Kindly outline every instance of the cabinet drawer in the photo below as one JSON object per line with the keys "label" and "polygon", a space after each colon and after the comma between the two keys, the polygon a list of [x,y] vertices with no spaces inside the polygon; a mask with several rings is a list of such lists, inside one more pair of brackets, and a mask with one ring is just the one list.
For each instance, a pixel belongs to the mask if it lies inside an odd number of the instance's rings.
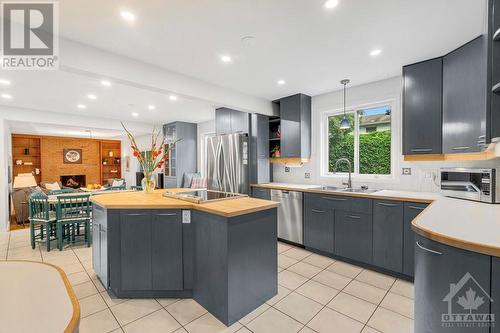
{"label": "cabinet drawer", "polygon": [[252,188],[252,197],[257,198],[268,200],[271,200],[271,193],[270,189],[261,188],[257,188],[256,187]]}
{"label": "cabinet drawer", "polygon": [[336,195],[318,194],[306,193],[305,198],[306,202],[312,207],[322,209],[331,209],[340,210],[348,212],[358,213],[363,214],[372,214],[372,199]]}
{"label": "cabinet drawer", "polygon": [[335,211],[335,230],[334,234],[335,242],[335,254],[347,258],[367,263],[372,263],[372,242],[373,228],[372,217],[371,215],[354,213],[341,211]]}

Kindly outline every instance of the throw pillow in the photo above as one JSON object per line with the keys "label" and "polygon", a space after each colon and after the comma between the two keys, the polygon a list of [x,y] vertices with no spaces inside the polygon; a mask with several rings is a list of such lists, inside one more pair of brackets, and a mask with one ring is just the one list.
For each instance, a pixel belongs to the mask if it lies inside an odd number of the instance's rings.
{"label": "throw pillow", "polygon": [[62,188],[60,187],[58,182],[54,182],[52,183],[45,183],[45,188],[48,190],[59,190]]}
{"label": "throw pillow", "polygon": [[122,186],[124,182],[123,180],[119,180],[115,179],[114,181],[113,179],[112,187],[117,187]]}

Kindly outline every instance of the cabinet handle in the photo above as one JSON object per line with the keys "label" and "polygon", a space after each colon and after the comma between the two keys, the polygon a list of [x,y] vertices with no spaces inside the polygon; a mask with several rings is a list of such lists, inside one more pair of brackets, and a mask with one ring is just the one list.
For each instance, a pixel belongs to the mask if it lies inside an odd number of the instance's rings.
{"label": "cabinet handle", "polygon": [[158,216],[175,216],[178,214],[176,213],[161,213],[157,214],[154,215]]}
{"label": "cabinet handle", "polygon": [[392,207],[396,207],[397,205],[398,204],[394,204],[386,203],[379,202],[376,204],[383,206]]}
{"label": "cabinet handle", "polygon": [[431,148],[414,148],[410,150],[413,152],[431,152],[434,150]]}
{"label": "cabinet handle", "polygon": [[486,136],[485,135],[482,135],[478,136],[478,139],[485,139]]}
{"label": "cabinet handle", "polygon": [[348,199],[342,198],[326,197],[322,197],[322,199],[333,201],[345,201]]}
{"label": "cabinet handle", "polygon": [[457,147],[453,147],[452,150],[466,150],[471,148],[467,146],[459,146]]}
{"label": "cabinet handle", "polygon": [[325,213],[325,211],[323,210],[312,209],[311,211],[315,213]]}
{"label": "cabinet handle", "polygon": [[128,216],[144,216],[147,214],[139,213],[131,213],[127,214],[124,215]]}
{"label": "cabinet handle", "polygon": [[409,207],[408,205],[408,208],[422,211],[423,210],[426,208],[414,206],[410,205]]}
{"label": "cabinet handle", "polygon": [[419,248],[425,251],[429,252],[433,254],[440,255],[442,255],[442,253],[434,250],[429,249],[423,246],[417,241],[416,244]]}
{"label": "cabinet handle", "polygon": [[351,219],[361,219],[361,217],[356,215],[347,215],[345,216]]}

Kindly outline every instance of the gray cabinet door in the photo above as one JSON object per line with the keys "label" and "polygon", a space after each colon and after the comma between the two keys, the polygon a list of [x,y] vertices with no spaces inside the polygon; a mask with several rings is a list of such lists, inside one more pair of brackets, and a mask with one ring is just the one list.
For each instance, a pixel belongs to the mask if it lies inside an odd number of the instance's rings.
{"label": "gray cabinet door", "polygon": [[476,152],[481,150],[481,143],[485,141],[486,129],[487,101],[487,36],[481,36],[445,56],[443,62],[443,153],[459,153]]}
{"label": "gray cabinet door", "polygon": [[216,134],[219,135],[229,134],[232,133],[231,124],[231,110],[226,108],[220,108],[215,110],[215,118]]}
{"label": "gray cabinet door", "polygon": [[497,322],[495,326],[491,328],[491,333],[500,333],[500,324],[497,323],[500,319],[500,258],[496,257],[492,257],[491,278],[491,297],[493,301],[491,304],[491,312],[495,317],[496,322]]}
{"label": "gray cabinet door", "polygon": [[281,133],[281,156],[286,158],[295,157],[301,157],[301,110],[300,95],[294,95],[280,99],[280,113],[281,121],[280,119]]}
{"label": "gray cabinet door", "polygon": [[92,262],[93,268],[95,272],[98,277],[101,277],[100,264],[100,251],[101,253],[100,246],[100,224],[98,224],[95,219],[92,224]]}
{"label": "gray cabinet door", "polygon": [[366,263],[372,263],[372,239],[373,233],[372,216],[370,215],[354,213],[342,211],[335,211],[334,246],[335,250],[335,254],[347,258]]}
{"label": "gray cabinet door", "polygon": [[250,156],[249,160],[250,166],[250,183],[255,184],[266,183],[270,182],[269,144],[269,117],[264,115],[256,114],[251,114],[250,139]]}
{"label": "gray cabinet door", "polygon": [[120,213],[120,240],[121,290],[152,290],[152,269],[151,260],[152,256],[151,249],[152,232],[151,227],[151,212],[143,210],[122,210]]}
{"label": "gray cabinet door", "polygon": [[403,67],[403,155],[420,154],[440,154],[442,151],[442,58],[434,59],[410,65]]}
{"label": "gray cabinet door", "polygon": [[[454,318],[449,314],[466,314],[489,313],[490,303],[487,293],[490,285],[490,257],[444,245],[417,235],[416,240],[415,259],[415,332],[422,333],[489,333],[489,327],[476,327],[470,327],[461,322],[451,322],[446,318]],[[482,304],[477,298],[482,297]],[[464,298],[459,303],[460,296]]]}
{"label": "gray cabinet door", "polygon": [[404,204],[404,211],[403,234],[403,273],[409,276],[414,276],[414,256],[415,240],[415,236],[414,232],[411,227],[411,223],[415,218],[418,215],[429,205],[421,203],[412,203],[408,202]]}
{"label": "gray cabinet door", "polygon": [[249,113],[233,110],[232,109],[230,113],[231,129],[231,133],[249,133]]}
{"label": "gray cabinet door", "polygon": [[328,208],[318,209],[311,205],[306,200],[304,207],[304,244],[306,247],[316,249],[325,252],[333,254],[334,250],[334,225],[335,221],[334,210]]}
{"label": "gray cabinet door", "polygon": [[258,188],[254,187],[253,189],[252,187],[252,197],[267,200],[271,200],[271,193],[270,189]]}
{"label": "gray cabinet door", "polygon": [[100,225],[99,235],[100,253],[99,265],[100,277],[101,281],[107,290],[109,284],[108,279],[108,231],[106,226]]}
{"label": "gray cabinet door", "polygon": [[402,272],[403,266],[403,203],[401,202],[382,200],[374,200],[373,205],[373,261],[374,265],[397,272]]}
{"label": "gray cabinet door", "polygon": [[152,285],[153,290],[183,290],[183,243],[182,218],[180,210],[162,210],[162,211],[152,211],[151,240],[148,245],[151,247]]}

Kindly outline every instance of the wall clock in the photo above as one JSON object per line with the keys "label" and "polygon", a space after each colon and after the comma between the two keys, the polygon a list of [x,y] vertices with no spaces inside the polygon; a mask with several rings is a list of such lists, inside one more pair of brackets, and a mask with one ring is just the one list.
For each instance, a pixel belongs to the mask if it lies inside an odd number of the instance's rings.
{"label": "wall clock", "polygon": [[64,149],[63,153],[64,163],[71,164],[81,164],[82,162],[82,149]]}

